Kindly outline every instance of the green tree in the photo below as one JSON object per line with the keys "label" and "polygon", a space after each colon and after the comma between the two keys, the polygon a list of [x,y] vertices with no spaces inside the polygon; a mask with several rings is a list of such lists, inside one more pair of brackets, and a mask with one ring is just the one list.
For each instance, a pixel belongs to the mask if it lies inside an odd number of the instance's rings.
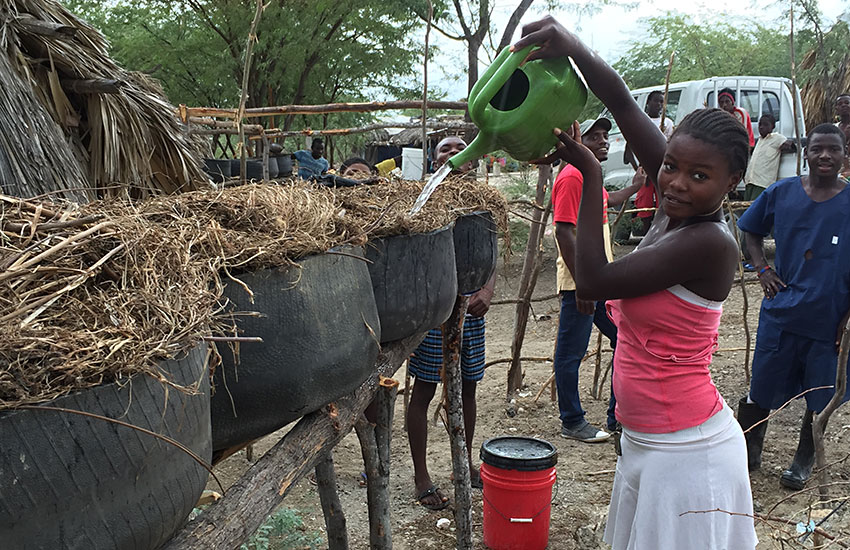
{"label": "green tree", "polygon": [[[417,69],[422,48],[412,40],[413,31],[422,24],[404,0],[272,0],[265,8],[258,28],[248,88],[248,107],[306,103],[318,104],[345,101],[362,101],[382,96],[395,98],[418,97]],[[256,4],[253,0],[179,0],[116,0],[110,3],[91,0],[65,0],[70,9],[88,20],[110,39],[113,56],[127,68],[148,73],[160,80],[169,98],[174,102],[198,106],[235,107],[240,97],[246,41]],[[298,117],[299,127],[349,127],[374,119],[374,115],[347,113],[322,116]],[[263,119],[267,125],[290,129],[297,118],[290,116],[281,120]],[[363,136],[344,138],[349,148],[363,141]]]}
{"label": "green tree", "polygon": [[[716,76],[737,75],[756,75],[790,77],[790,60],[788,32],[749,23],[743,26],[737,26],[721,18],[707,23],[697,24],[688,16],[669,13],[665,15],[642,20],[644,31],[641,38],[633,41],[626,47],[629,53],[615,63],[614,67],[624,78],[630,87],[637,88],[664,83],[670,53],[676,51],[676,56],[671,75],[672,82],[700,79]],[[811,32],[798,35],[796,47],[799,56],[805,50],[805,45],[811,41]]]}
{"label": "green tree", "polygon": [[[410,39],[411,31],[422,24],[401,0],[340,0],[286,1],[271,1],[264,11],[258,28],[249,88],[249,106],[310,102],[342,96],[363,97],[377,91],[397,96],[409,91],[398,86],[399,79],[387,77],[411,75],[420,49]],[[245,44],[255,5],[252,0],[186,0],[171,2],[163,0],[99,2],[92,0],[67,0],[69,8],[87,18],[110,39],[115,57],[127,67],[147,72],[160,79],[172,101],[220,106],[234,106],[238,101],[244,65]]]}

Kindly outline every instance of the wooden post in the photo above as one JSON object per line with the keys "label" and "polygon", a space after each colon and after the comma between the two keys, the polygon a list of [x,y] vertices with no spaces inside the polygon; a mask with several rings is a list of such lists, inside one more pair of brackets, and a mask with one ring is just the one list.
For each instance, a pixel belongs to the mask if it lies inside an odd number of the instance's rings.
{"label": "wooden post", "polygon": [[337,479],[333,459],[333,451],[329,450],[316,464],[315,471],[318,491],[326,525],[329,550],[349,550],[348,539],[345,516],[339,498],[337,490]]}
{"label": "wooden post", "polygon": [[237,121],[239,128],[239,137],[241,148],[240,166],[241,170],[241,177],[240,181],[245,184],[247,175],[247,151],[245,137],[245,130],[243,124],[248,94],[248,87],[253,51],[253,46],[256,39],[256,31],[263,9],[263,5],[262,0],[257,0],[255,14],[249,32],[247,40],[245,62],[243,70],[242,86],[238,112]]}
{"label": "wooden post", "polygon": [[815,452],[815,463],[818,473],[818,487],[821,503],[828,502],[828,493],[824,435],[826,425],[830,417],[842,402],[846,392],[847,384],[847,370],[848,354],[850,350],[850,320],[848,320],[842,331],[836,370],[835,389],[833,396],[821,413],[815,415],[812,423],[813,437]]}
{"label": "wooden post", "polygon": [[[601,391],[600,383],[601,371],[602,340],[602,333],[599,331],[597,340],[597,344],[595,352],[595,363],[592,388],[591,395],[597,399]],[[601,384],[604,385],[604,380]]]}
{"label": "wooden post", "polygon": [[370,424],[363,414],[354,425],[361,447],[367,479],[367,496],[370,530],[370,549],[375,550],[392,550],[391,507],[389,491],[390,451],[393,413],[399,383],[391,378],[382,378],[375,399],[377,413],[376,424]]}
{"label": "wooden post", "polygon": [[428,86],[428,68],[429,40],[432,23],[433,11],[433,5],[431,0],[427,0],[428,6],[428,15],[426,23],[426,29],[424,45],[423,76],[423,91],[421,128],[422,150],[422,171],[421,178],[424,182],[427,176],[428,162],[427,116]]}
{"label": "wooden post", "polygon": [[791,75],[791,92],[794,122],[796,149],[796,170],[797,176],[801,176],[802,144],[799,125],[799,116],[797,96],[796,75],[795,49],[794,42],[794,18],[793,1],[790,6],[790,53]]}
{"label": "wooden post", "polygon": [[[516,310],[513,341],[511,348],[512,361],[508,372],[507,399],[509,400],[522,385],[523,376],[520,355],[527,325],[530,306],[529,301],[536,282],[535,267],[539,264],[540,250],[540,241],[544,232],[547,217],[545,214],[552,208],[550,203],[545,210],[538,208],[533,209],[532,216],[533,221],[529,234],[520,282],[519,299]],[[552,169],[550,165],[538,165],[538,179],[535,203],[540,206],[544,202],[547,185],[551,179]]]}
{"label": "wooden post", "polygon": [[472,550],[472,540],[471,485],[469,465],[469,455],[466,442],[462,401],[462,384],[460,368],[460,355],[464,320],[469,300],[469,296],[458,296],[451,314],[442,327],[443,371],[442,380],[447,393],[445,402],[451,446],[455,496],[455,518],[457,542],[457,550]]}
{"label": "wooden post", "polygon": [[380,376],[391,376],[423,339],[425,332],[400,341],[384,345],[376,363],[375,371],[355,392],[304,417],[281,440],[259,459],[228,491],[224,497],[191,522],[187,524],[164,546],[162,550],[205,550],[211,548],[236,548],[250,536],[280,503],[299,479],[315,466],[317,462],[347,434],[373,398]]}
{"label": "wooden post", "polygon": [[269,165],[269,141],[265,134],[262,134],[263,151],[263,155],[262,159],[263,163],[263,181],[268,182],[270,178]]}
{"label": "wooden post", "polygon": [[[743,266],[739,260],[738,265],[738,269],[743,300],[743,311],[742,318],[746,341],[745,360],[744,364],[745,380],[747,387],[749,387],[751,378],[750,364],[751,337],[748,319],[748,295],[744,278]],[[739,251],[743,248],[740,234],[737,225],[737,219],[729,201],[725,199],[727,204],[727,211],[733,227],[733,232]]]}
{"label": "wooden post", "polygon": [[95,79],[62,79],[60,82],[61,86],[67,90],[82,95],[88,94],[92,95],[97,94],[116,94],[120,93],[121,88],[128,84],[124,80],[100,78]]}

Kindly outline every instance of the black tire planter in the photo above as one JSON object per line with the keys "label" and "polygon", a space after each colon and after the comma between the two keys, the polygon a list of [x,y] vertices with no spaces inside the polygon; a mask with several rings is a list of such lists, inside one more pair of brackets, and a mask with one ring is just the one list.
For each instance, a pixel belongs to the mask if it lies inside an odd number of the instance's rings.
{"label": "black tire planter", "polygon": [[495,271],[498,255],[498,229],[490,212],[482,211],[462,216],[456,220],[454,228],[454,237],[455,255],[457,268],[458,292],[462,294],[472,293],[482,288],[489,280]]}
{"label": "black tire planter", "polygon": [[[231,302],[230,311],[259,311],[263,317],[238,316],[237,323],[241,335],[263,337],[263,343],[240,343],[239,348],[239,364],[235,366],[233,353],[227,344],[218,344],[223,363],[215,371],[211,412],[214,450],[223,450],[261,437],[355,390],[374,370],[381,330],[366,262],[347,255],[329,253],[309,257],[300,262],[300,268],[270,269],[236,275],[254,292],[254,304],[240,285],[231,282],[225,286],[224,294]],[[346,254],[362,255],[362,248],[346,247],[340,251]]]}
{"label": "black tire planter", "polygon": [[[206,484],[208,471],[176,446],[133,429],[81,415],[45,410],[19,410],[0,413],[0,546],[5,549],[154,549],[164,544],[175,533],[196,504]],[[90,412],[120,420],[172,438],[187,446],[207,462],[212,458],[209,419],[209,377],[207,373],[207,346],[197,346],[182,360],[162,362],[162,368],[176,384],[189,386],[200,380],[200,392],[192,396],[169,387],[147,375],[134,376],[129,382],[107,384],[50,401],[42,405]]]}
{"label": "black tire planter", "polygon": [[[246,159],[246,179],[251,180],[262,180],[262,161],[259,161],[250,159]],[[241,176],[241,159],[231,159],[231,176]]]}
{"label": "black tire planter", "polygon": [[454,305],[458,288],[452,225],[430,233],[405,235],[376,239],[367,245],[367,258],[373,262],[368,267],[382,328],[382,343],[398,340],[439,326],[448,318]]}
{"label": "black tire planter", "polygon": [[226,180],[231,176],[231,163],[230,159],[216,159],[204,158],[204,171],[214,183],[221,183]]}

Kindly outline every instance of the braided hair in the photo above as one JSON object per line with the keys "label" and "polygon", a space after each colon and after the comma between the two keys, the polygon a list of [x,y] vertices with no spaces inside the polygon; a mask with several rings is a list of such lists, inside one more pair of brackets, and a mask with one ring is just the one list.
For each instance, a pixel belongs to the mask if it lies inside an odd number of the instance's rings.
{"label": "braided hair", "polygon": [[749,154],[749,139],[748,134],[744,127],[737,119],[727,112],[718,108],[709,108],[695,111],[687,115],[678,126],[671,137],[671,142],[677,135],[684,134],[712,145],[724,154],[728,160],[730,172],[740,171],[744,173],[747,167]]}

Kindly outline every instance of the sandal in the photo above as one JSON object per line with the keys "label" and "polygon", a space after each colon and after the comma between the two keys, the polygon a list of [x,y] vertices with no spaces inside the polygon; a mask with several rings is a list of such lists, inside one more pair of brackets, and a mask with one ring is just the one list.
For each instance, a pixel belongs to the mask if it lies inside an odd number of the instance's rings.
{"label": "sandal", "polygon": [[[441,494],[436,486],[432,485],[431,487],[418,495],[417,499],[420,505],[432,511],[437,511],[445,509],[449,504],[449,499]],[[435,495],[442,500],[438,503],[430,504],[422,501],[431,495]]]}

